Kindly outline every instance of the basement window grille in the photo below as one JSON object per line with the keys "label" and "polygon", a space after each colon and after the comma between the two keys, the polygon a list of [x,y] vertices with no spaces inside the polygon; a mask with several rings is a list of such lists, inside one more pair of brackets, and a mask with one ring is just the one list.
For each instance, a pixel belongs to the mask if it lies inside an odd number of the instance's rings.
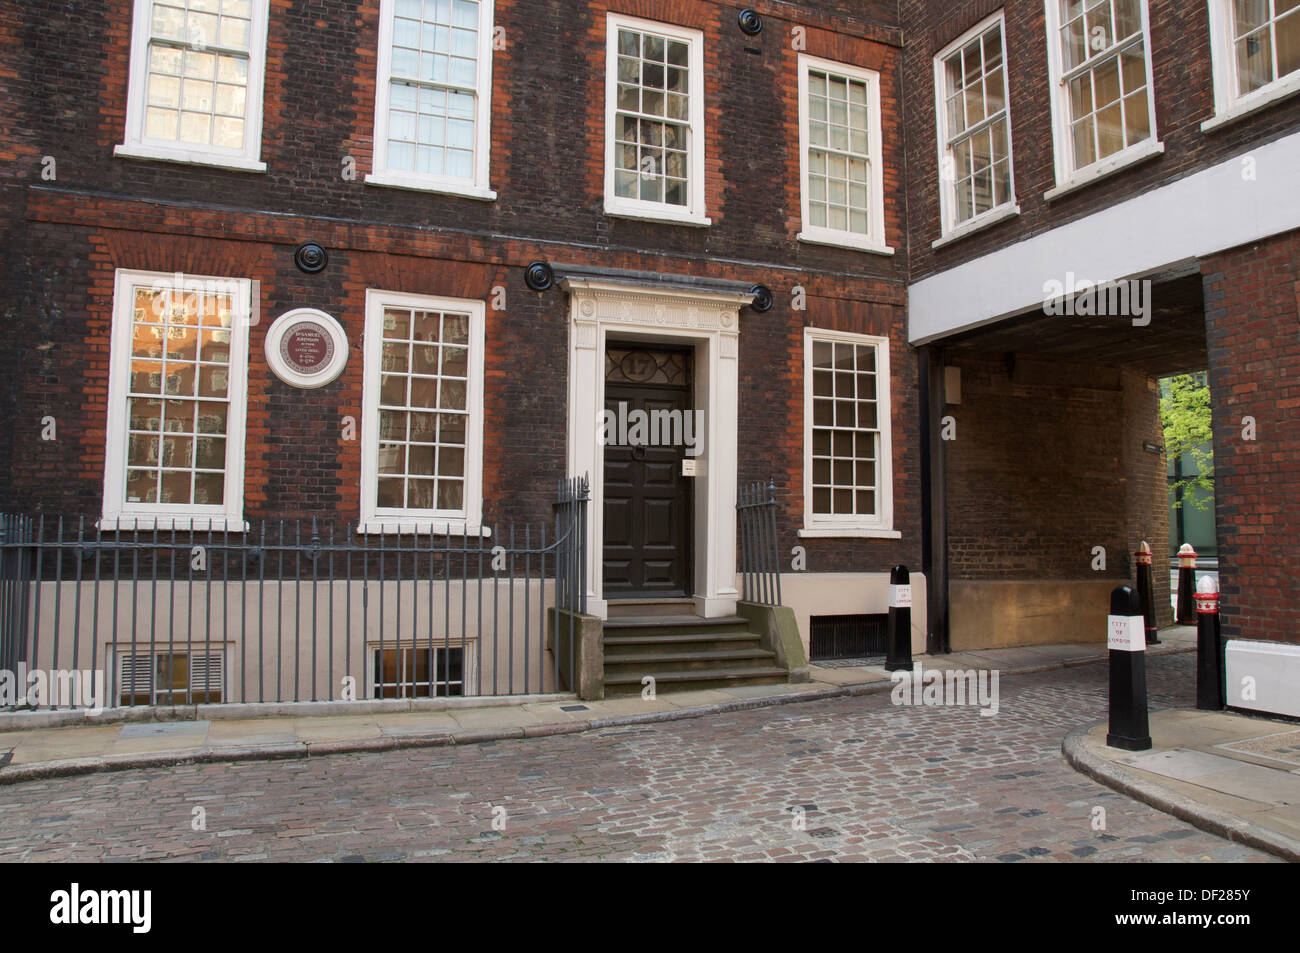
{"label": "basement window grille", "polygon": [[810,660],[814,662],[826,660],[885,657],[887,648],[888,614],[849,614],[844,615],[812,616],[810,627]]}
{"label": "basement window grille", "polygon": [[169,705],[219,703],[224,699],[224,662],[222,653],[145,652],[141,653],[125,653],[118,656],[118,682],[121,705]]}

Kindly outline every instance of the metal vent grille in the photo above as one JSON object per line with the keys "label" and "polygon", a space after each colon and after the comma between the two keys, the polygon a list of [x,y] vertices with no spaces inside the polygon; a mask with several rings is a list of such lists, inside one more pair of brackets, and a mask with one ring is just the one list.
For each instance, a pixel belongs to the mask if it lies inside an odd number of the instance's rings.
{"label": "metal vent grille", "polygon": [[825,660],[883,658],[887,651],[888,614],[854,614],[850,615],[814,616],[810,619],[810,660],[815,662]]}

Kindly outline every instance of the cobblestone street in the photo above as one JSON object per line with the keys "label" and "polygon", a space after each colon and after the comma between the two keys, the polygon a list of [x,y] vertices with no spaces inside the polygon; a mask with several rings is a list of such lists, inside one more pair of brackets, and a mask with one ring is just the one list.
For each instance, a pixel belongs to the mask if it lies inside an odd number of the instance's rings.
{"label": "cobblestone street", "polygon": [[[0,860],[91,861],[149,859],[314,861],[461,860],[724,860],[1257,861],[1269,856],[1217,838],[1100,786],[1067,766],[1059,751],[1065,732],[1106,716],[1106,667],[1089,666],[1002,678],[1000,713],[984,718],[977,708],[894,707],[886,693],[531,740],[282,761],[176,767],[55,779],[0,787]],[[1194,703],[1194,654],[1150,659],[1149,686],[1152,708]],[[195,807],[206,809],[206,832],[190,829]],[[1104,808],[1105,830],[1092,829],[1097,807]]]}

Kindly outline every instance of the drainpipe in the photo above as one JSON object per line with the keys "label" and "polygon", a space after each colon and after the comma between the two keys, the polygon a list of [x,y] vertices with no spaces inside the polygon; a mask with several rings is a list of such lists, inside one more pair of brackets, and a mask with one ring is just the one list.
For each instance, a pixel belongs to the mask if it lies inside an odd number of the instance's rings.
{"label": "drainpipe", "polygon": [[946,522],[946,482],[940,420],[945,406],[943,356],[942,348],[927,344],[918,351],[919,426],[921,462],[922,567],[927,583],[927,654],[940,654],[950,652]]}

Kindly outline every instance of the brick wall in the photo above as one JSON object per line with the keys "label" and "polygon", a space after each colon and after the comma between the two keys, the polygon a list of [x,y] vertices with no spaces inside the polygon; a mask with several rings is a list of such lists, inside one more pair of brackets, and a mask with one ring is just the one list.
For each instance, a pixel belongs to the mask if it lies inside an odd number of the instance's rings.
{"label": "brick wall", "polygon": [[[1300,643],[1300,607],[1296,604],[1295,568],[1300,562],[1300,505],[1297,493],[1296,462],[1300,449],[1300,232],[1294,232],[1231,250],[1202,262],[1210,367],[1216,486],[1216,529],[1219,545],[1222,628],[1225,636]],[[1253,418],[1255,439],[1250,439],[1248,418]]]}
{"label": "brick wall", "polygon": [[[1148,389],[1145,376],[1126,370],[1017,355],[1013,363],[995,356],[949,354],[948,363],[961,369],[961,403],[944,409],[956,422],[955,439],[946,442],[949,571],[954,580],[1133,579],[1132,554],[1144,538],[1158,555],[1167,551],[1168,518],[1163,455],[1141,451],[1142,441],[1161,443],[1157,392]],[[1168,607],[1168,579],[1156,573],[1157,605]],[[1094,546],[1105,548],[1106,570],[1093,570]]]}
{"label": "brick wall", "polygon": [[[363,185],[371,157],[379,0],[271,1],[262,148],[264,175],[112,157],[123,136],[131,9],[130,1],[33,3],[0,28],[0,68],[11,85],[0,114],[6,134],[0,179],[6,198],[3,317],[17,332],[0,340],[0,385],[15,425],[0,448],[0,489],[5,507],[96,514],[102,491],[113,270],[194,271],[260,280],[262,323],[251,332],[245,494],[248,518],[323,515],[356,520],[359,505],[360,443],[342,440],[341,418],[361,415],[363,305],[366,288],[487,299],[496,284],[507,288],[507,309],[487,312],[484,502],[487,519],[544,520],[564,463],[567,306],[559,290],[540,296],[522,286],[521,267],[535,259],[763,282],[777,295],[771,313],[741,315],[741,479],[776,477],[787,507],[781,542],[789,551],[802,518],[802,330],[805,324],[892,337],[896,522],[904,540],[817,540],[808,542],[809,570],[879,570],[898,560],[920,565],[915,357],[905,343],[900,34],[894,2],[758,3],[766,25],[758,38],[740,33],[732,4],[497,0],[494,14],[507,42],[493,59],[491,183],[500,197],[493,203]],[[712,227],[701,229],[609,218],[603,214],[604,21],[607,10],[692,26],[705,32],[707,198]],[[790,40],[800,26],[809,53],[881,70],[885,119],[887,240],[900,250],[893,258],[798,243],[797,54]],[[317,307],[339,318],[349,336],[351,359],[338,382],[303,392],[278,382],[266,364],[262,339],[272,319],[292,307]],[[292,266],[293,247],[310,238],[330,249],[330,269],[309,277]],[[41,442],[39,420],[48,413],[59,421],[59,440]],[[42,181],[39,159],[48,154],[57,160],[57,179]],[[806,289],[807,310],[792,309],[794,286]],[[347,156],[356,160],[356,178],[341,175]]]}

